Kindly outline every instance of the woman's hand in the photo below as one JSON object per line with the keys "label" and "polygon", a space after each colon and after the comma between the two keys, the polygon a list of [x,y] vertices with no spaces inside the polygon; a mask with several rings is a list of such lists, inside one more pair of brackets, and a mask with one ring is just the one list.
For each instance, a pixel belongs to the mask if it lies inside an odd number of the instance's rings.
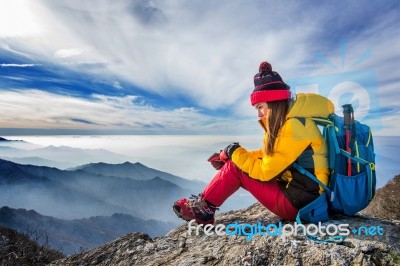
{"label": "woman's hand", "polygon": [[222,152],[221,150],[220,156],[221,160],[225,160],[225,161],[232,158],[232,155],[237,148],[241,147],[238,142],[234,142],[226,147]]}
{"label": "woman's hand", "polygon": [[233,153],[236,149],[240,147],[239,143],[238,142],[234,142],[226,147],[225,149],[220,151],[220,153],[214,153],[206,160],[209,161],[216,170],[220,170],[227,161],[230,160]]}
{"label": "woman's hand", "polygon": [[207,159],[216,170],[220,170],[223,166],[225,163],[225,161],[221,160],[220,155],[220,153],[215,153],[213,154]]}

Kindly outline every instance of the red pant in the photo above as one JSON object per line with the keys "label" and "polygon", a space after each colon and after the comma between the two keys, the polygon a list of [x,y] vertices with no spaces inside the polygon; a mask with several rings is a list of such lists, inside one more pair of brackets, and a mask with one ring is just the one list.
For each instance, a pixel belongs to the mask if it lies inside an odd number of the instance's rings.
{"label": "red pant", "polygon": [[294,220],[298,211],[290,202],[279,187],[278,183],[275,179],[267,182],[261,182],[251,178],[239,169],[229,160],[218,172],[213,179],[207,186],[203,192],[203,196],[205,200],[217,206],[221,206],[225,200],[241,187],[242,187],[248,191],[263,205],[272,212],[284,219],[290,220]]}

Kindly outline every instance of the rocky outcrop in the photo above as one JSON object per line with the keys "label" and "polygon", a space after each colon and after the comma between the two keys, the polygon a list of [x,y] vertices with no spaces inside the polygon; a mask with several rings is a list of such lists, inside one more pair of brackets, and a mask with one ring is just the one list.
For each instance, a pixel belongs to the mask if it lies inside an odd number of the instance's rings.
{"label": "rocky outcrop", "polygon": [[11,229],[0,227],[0,266],[28,265],[34,265],[38,266],[42,265],[46,265],[52,261],[64,257],[62,253],[58,251],[51,249],[47,246],[43,246],[39,245],[34,241],[29,238],[34,238],[35,232],[31,232],[31,234],[21,234]]}
{"label": "rocky outcrop", "polygon": [[[295,236],[255,236],[250,240],[246,240],[247,236],[209,235],[209,231],[199,230],[199,235],[189,235],[187,222],[163,237],[151,238],[147,234],[137,233],[132,233],[91,251],[54,262],[50,265],[180,265],[311,265],[400,265],[400,221],[388,220],[361,216],[353,217],[337,217],[321,225],[336,224],[349,224],[350,234],[341,244],[323,243],[312,241],[301,235]],[[225,213],[217,216],[216,224],[228,225],[235,222],[242,224],[256,224],[260,221],[262,225],[286,223],[257,203],[246,209]]]}
{"label": "rocky outcrop", "polygon": [[400,187],[400,175],[397,175],[391,180],[383,187],[377,190],[375,196],[373,200],[367,208],[360,213],[368,215],[375,217],[378,217],[387,219],[391,219],[400,220],[400,193],[399,195]]}

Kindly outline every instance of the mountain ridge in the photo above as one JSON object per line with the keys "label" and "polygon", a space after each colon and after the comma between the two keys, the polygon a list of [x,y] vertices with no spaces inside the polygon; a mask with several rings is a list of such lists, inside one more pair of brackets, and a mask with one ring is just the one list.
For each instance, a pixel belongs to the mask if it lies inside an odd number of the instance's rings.
{"label": "mountain ridge", "polygon": [[74,167],[82,163],[101,162],[106,157],[108,162],[117,163],[128,160],[127,156],[118,154],[104,149],[88,149],[76,148],[65,146],[58,146],[50,145],[45,147],[26,142],[3,141],[4,145],[0,145],[0,151],[3,157],[5,157],[16,160],[22,158],[38,157],[44,160],[51,161],[55,161],[57,164],[62,165],[66,168]]}
{"label": "mountain ridge", "polygon": [[89,173],[101,174],[109,176],[115,175],[116,176],[129,178],[137,180],[145,180],[158,176],[164,179],[174,183],[178,185],[183,188],[190,189],[198,188],[200,186],[204,186],[207,184],[198,180],[191,180],[176,176],[172,174],[166,173],[150,167],[146,166],[139,162],[132,163],[128,161],[127,162],[114,164],[101,162],[99,163],[92,163],[83,165],[69,169],[67,170],[82,170]]}
{"label": "mountain ridge", "polygon": [[[22,165],[0,159],[0,183],[8,182],[6,187],[0,186],[0,199],[6,205],[36,210],[46,215],[62,218],[73,218],[86,217],[82,215],[87,212],[87,216],[108,215],[117,212],[128,213],[139,217],[173,221],[178,219],[168,209],[176,197],[183,196],[197,191],[182,188],[177,184],[156,176],[148,180],[137,180],[120,177],[112,177],[89,173],[82,170],[66,171],[55,168],[30,165]],[[16,176],[24,178],[20,183],[9,176]],[[45,188],[49,183],[54,189]],[[54,207],[45,208],[50,205]],[[157,212],[152,211],[158,208]],[[77,201],[80,197],[81,202]],[[86,204],[85,208],[81,205]],[[35,199],[34,201],[28,199]]]}
{"label": "mountain ridge", "polygon": [[119,213],[115,213],[110,216],[95,216],[81,219],[65,220],[43,215],[33,210],[19,209],[15,209],[5,206],[0,209],[0,226],[10,228],[21,232],[34,231],[39,235],[38,242],[43,245],[47,240],[49,246],[56,250],[62,250],[64,254],[74,254],[86,250],[92,249],[115,239],[128,233],[136,231],[145,232],[154,237],[164,235],[169,231],[171,227],[178,225],[173,223],[167,223],[154,220],[146,220],[127,214]]}
{"label": "mountain ridge", "polygon": [[[111,213],[116,211],[123,212],[127,210],[107,202],[100,198],[83,192],[74,190],[63,184],[42,174],[38,175],[26,170],[26,166],[3,160],[0,159],[0,185],[0,201],[4,205],[9,205],[13,207],[24,207],[28,209],[34,209],[42,212],[47,210],[51,216],[62,217],[71,213],[77,217],[82,216],[86,214],[90,216],[91,210],[95,210],[101,207],[104,214]],[[55,168],[46,168],[49,169],[57,169]]]}

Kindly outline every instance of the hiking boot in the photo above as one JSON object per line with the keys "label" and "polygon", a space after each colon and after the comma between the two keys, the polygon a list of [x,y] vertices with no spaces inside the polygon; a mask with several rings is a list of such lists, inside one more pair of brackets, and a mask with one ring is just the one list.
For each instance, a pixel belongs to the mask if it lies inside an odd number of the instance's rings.
{"label": "hiking boot", "polygon": [[192,195],[189,199],[182,198],[175,202],[173,206],[173,210],[177,215],[178,217],[188,221],[195,219],[198,224],[214,224],[214,216],[215,212],[218,208],[202,199],[202,194],[199,194],[199,196]]}

